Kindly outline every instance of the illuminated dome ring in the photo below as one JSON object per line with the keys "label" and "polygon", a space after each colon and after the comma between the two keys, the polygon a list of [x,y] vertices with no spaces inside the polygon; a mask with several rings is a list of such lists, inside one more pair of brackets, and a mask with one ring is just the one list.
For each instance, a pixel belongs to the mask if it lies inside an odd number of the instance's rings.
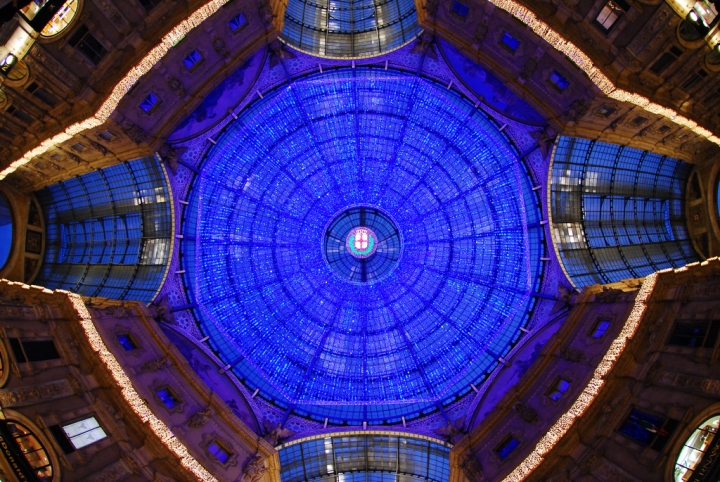
{"label": "illuminated dome ring", "polygon": [[[189,218],[196,228],[191,251],[185,251],[191,297],[197,303],[201,329],[221,358],[248,387],[283,410],[333,424],[393,424],[431,413],[471,392],[471,384],[480,384],[519,338],[534,303],[541,267],[540,214],[529,177],[515,150],[493,122],[460,95],[426,79],[402,72],[355,68],[310,75],[273,91],[251,105],[224,131],[208,153],[190,195]],[[392,269],[368,283],[347,282],[332,271],[323,248],[324,232],[342,210],[359,206],[374,207],[387,215],[402,233],[402,254]]]}
{"label": "illuminated dome ring", "polygon": [[379,281],[390,273],[398,264],[402,250],[402,235],[396,224],[388,214],[375,206],[351,206],[332,217],[332,221],[324,230],[321,248],[324,252],[325,259],[332,271],[344,281],[358,283],[371,283]]}

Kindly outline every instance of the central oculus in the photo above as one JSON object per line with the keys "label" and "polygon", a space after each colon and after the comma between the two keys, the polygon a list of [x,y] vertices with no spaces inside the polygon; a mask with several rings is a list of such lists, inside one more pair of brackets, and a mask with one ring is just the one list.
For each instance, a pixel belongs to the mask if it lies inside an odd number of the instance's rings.
{"label": "central oculus", "polygon": [[369,227],[360,226],[351,230],[347,237],[346,243],[346,247],[352,256],[361,259],[368,258],[374,254],[377,248],[377,238],[374,232]]}
{"label": "central oculus", "polygon": [[376,282],[386,277],[397,265],[401,251],[401,236],[396,224],[387,213],[374,206],[355,205],[347,208],[334,216],[325,229],[322,248],[326,262],[335,275],[348,282],[362,284]]}

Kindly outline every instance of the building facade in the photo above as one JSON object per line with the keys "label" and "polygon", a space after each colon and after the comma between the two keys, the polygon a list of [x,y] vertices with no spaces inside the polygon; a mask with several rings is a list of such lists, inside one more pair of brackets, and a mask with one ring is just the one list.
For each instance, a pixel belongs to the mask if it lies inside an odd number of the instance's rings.
{"label": "building facade", "polygon": [[2,319],[1,436],[6,442],[0,468],[8,480],[329,480],[485,480],[716,481],[718,476],[717,303],[720,173],[720,34],[714,1],[361,1],[334,2],[215,0],[69,0],[65,2],[4,2],[0,17],[0,315]]}

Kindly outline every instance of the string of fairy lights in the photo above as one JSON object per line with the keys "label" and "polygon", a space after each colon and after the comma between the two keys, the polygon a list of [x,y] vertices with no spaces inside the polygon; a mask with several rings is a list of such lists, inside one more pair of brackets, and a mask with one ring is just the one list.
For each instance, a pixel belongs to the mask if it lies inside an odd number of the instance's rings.
{"label": "string of fairy lights", "polygon": [[643,96],[617,88],[612,82],[598,67],[593,64],[588,55],[545,23],[539,20],[533,12],[513,0],[488,0],[494,5],[506,11],[525,24],[554,48],[565,55],[582,70],[599,89],[607,96],[618,101],[633,104],[653,114],[660,115],[679,125],[687,128],[696,134],[720,146],[720,138],[709,130],[699,126],[696,122],[681,115],[672,109],[660,105]]}
{"label": "string of fairy lights", "polygon": [[518,482],[523,480],[541,464],[545,456],[560,440],[568,431],[577,419],[588,409],[599,393],[604,383],[605,378],[623,352],[628,342],[637,330],[640,322],[647,308],[647,301],[653,290],[657,280],[657,273],[653,273],[645,278],[636,299],[633,307],[620,333],[610,346],[601,361],[597,366],[591,379],[567,412],[562,415],[540,440],[530,454],[505,478],[502,482]]}
{"label": "string of fairy lights", "polygon": [[160,61],[170,50],[192,30],[197,27],[230,0],[210,0],[177,25],[136,65],[122,78],[93,116],[69,126],[62,132],[42,142],[37,146],[12,163],[0,173],[0,181],[19,168],[29,163],[32,159],[69,140],[74,136],[100,126],[114,113],[119,104],[135,83]]}
{"label": "string of fairy lights", "polygon": [[[230,0],[210,0],[171,30],[142,60],[127,73],[92,117],[71,125],[62,132],[42,142],[0,172],[0,180],[27,164],[34,158],[69,140],[74,136],[102,125],[117,108],[120,102],[134,84],[167,54],[169,50],[194,29]],[[675,124],[688,128],[694,133],[720,146],[720,138],[709,130],[700,126],[694,121],[679,114],[674,110],[652,102],[644,96],[617,88],[607,76],[596,66],[584,52],[545,23],[539,20],[532,11],[512,0],[488,0],[494,5],[506,11],[525,24],[554,48],[565,55],[582,70],[599,89],[610,98],[635,105],[650,113],[663,116]]]}
{"label": "string of fairy lights", "polygon": [[79,316],[79,322],[92,349],[97,352],[100,358],[105,365],[120,389],[124,399],[141,420],[149,426],[167,448],[179,457],[181,464],[199,480],[211,482],[216,480],[189,452],[187,448],[172,432],[167,425],[158,418],[135,389],[130,379],[114,355],[110,352],[95,326],[85,304],[80,295],[57,289],[57,292],[66,294]]}
{"label": "string of fairy lights", "polygon": [[129,377],[118,360],[110,351],[99,333],[81,296],[64,290],[52,290],[42,287],[3,279],[2,282],[10,286],[18,286],[23,289],[30,290],[37,290],[46,294],[61,293],[67,297],[77,314],[79,323],[82,328],[90,346],[98,355],[119,388],[125,401],[143,423],[147,424],[165,446],[179,458],[181,465],[200,481],[211,482],[219,481],[211,474],[190,454],[187,448],[173,433],[168,426],[157,417],[149,407],[145,401],[135,389]]}
{"label": "string of fairy lights", "polygon": [[561,416],[536,445],[532,452],[507,476],[503,480],[503,482],[520,482],[530,475],[543,461],[548,452],[554,448],[575,422],[591,405],[604,385],[604,380],[613,368],[637,330],[647,309],[647,301],[652,293],[657,281],[658,274],[673,272],[678,273],[698,265],[706,265],[710,262],[718,262],[718,256],[702,262],[691,263],[682,268],[662,270],[647,276],[643,282],[636,298],[632,309],[620,333],[612,343],[596,368],[590,381],[569,409]]}

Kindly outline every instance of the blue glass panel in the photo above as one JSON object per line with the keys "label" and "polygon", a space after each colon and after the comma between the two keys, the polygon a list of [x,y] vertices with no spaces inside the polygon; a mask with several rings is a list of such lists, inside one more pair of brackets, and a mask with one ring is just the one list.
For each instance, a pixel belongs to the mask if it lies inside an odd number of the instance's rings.
{"label": "blue glass panel", "polygon": [[12,215],[10,211],[10,206],[2,196],[0,196],[0,268],[2,268],[8,259],[12,245],[13,225]]}
{"label": "blue glass panel", "polygon": [[115,299],[134,299],[149,302],[157,291],[164,275],[170,251],[172,221],[166,179],[158,162],[154,157],[140,159],[99,170],[50,186],[36,193],[46,216],[47,237],[45,257],[36,283],[52,289],[66,289],[90,296],[104,296]]}
{"label": "blue glass panel", "polygon": [[309,440],[284,447],[279,452],[282,482],[298,482],[312,480],[372,482],[422,481],[443,482],[449,480],[449,448],[439,443],[407,437],[401,437],[381,435],[335,435],[319,439]]}
{"label": "blue glass panel", "polygon": [[231,19],[228,24],[232,32],[236,32],[238,31],[247,24],[246,18],[245,18],[244,14],[240,13]]}
{"label": "blue glass panel", "polygon": [[501,38],[501,42],[507,47],[514,52],[516,51],[520,44],[520,41],[507,32],[504,32]]}
{"label": "blue glass panel", "polygon": [[420,33],[414,0],[339,0],[330,2],[326,0],[313,1],[307,0],[290,0],[285,11],[285,22],[282,38],[294,47],[312,54],[331,57],[366,57],[380,54],[399,47],[415,38]]}
{"label": "blue glass panel", "polygon": [[175,396],[166,388],[161,388],[156,391],[156,393],[159,398],[166,407],[171,408],[176,406],[180,403]]}
{"label": "blue glass panel", "polygon": [[453,4],[452,8],[452,12],[457,15],[464,19],[468,17],[469,11],[469,7],[465,4],[458,1],[454,1]]}
{"label": "blue glass panel", "polygon": [[140,108],[147,113],[151,112],[159,102],[160,100],[154,92],[150,92],[146,98],[140,103]]}
{"label": "blue glass panel", "polygon": [[[355,68],[313,75],[280,88],[246,108],[237,123],[230,124],[207,155],[183,213],[182,262],[187,271],[185,278],[202,330],[219,356],[249,388],[279,407],[291,407],[297,414],[338,424],[393,423],[430,413],[481,383],[516,342],[534,304],[533,296],[542,275],[543,230],[528,225],[540,221],[539,203],[524,166],[499,128],[471,103],[443,86],[400,72]],[[348,232],[359,225],[371,228],[381,242],[376,253],[365,262],[347,258]],[[372,263],[392,251],[392,269],[382,270]],[[340,274],[330,266],[339,258],[346,259]]]}
{"label": "blue glass panel", "polygon": [[563,76],[556,71],[553,71],[549,77],[549,81],[556,87],[560,90],[565,90],[569,85],[569,81]]}
{"label": "blue glass panel", "polygon": [[606,143],[567,137],[561,137],[557,145],[553,162],[551,188],[551,202],[554,242],[566,271],[575,285],[581,288],[590,284],[614,282],[631,277],[642,277],[660,269],[682,266],[697,259],[687,236],[683,214],[684,189],[689,173],[689,164],[653,153]]}
{"label": "blue glass panel", "polygon": [[633,409],[623,425],[620,427],[619,432],[624,434],[630,437],[636,441],[644,445],[648,445],[653,442],[665,423],[665,419],[660,417],[649,414],[636,409]]}
{"label": "blue glass panel", "polygon": [[183,64],[188,70],[192,70],[197,64],[203,60],[202,56],[196,49],[183,59]]}
{"label": "blue glass panel", "polygon": [[519,445],[519,441],[510,435],[499,447],[494,450],[502,460],[506,459]]}

